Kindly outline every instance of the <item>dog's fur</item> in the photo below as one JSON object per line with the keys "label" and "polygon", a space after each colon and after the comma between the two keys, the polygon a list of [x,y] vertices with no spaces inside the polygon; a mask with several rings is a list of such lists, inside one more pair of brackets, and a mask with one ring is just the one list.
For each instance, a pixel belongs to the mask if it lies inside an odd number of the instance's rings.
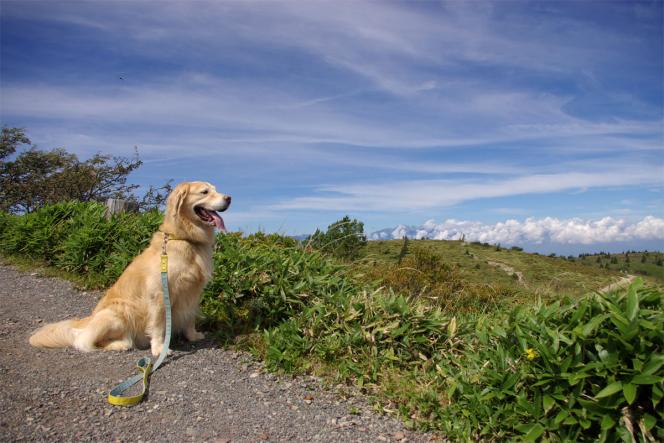
{"label": "dog's fur", "polygon": [[[165,324],[165,315],[160,274],[160,259],[165,232],[172,238],[166,245],[169,259],[168,281],[171,300],[173,333],[183,333],[186,340],[195,341],[205,337],[194,327],[199,305],[200,294],[212,275],[212,253],[215,238],[214,227],[225,228],[221,219],[214,211],[223,211],[230,205],[230,197],[216,192],[214,186],[205,182],[186,182],[178,185],[168,197],[164,222],[153,236],[150,244],[126,269],[114,285],[107,291],[90,316],[82,319],[72,319],[46,325],[34,332],[29,341],[34,347],[55,348],[71,346],[85,352],[100,348],[107,350],[125,350],[135,347],[143,348],[150,344],[152,355],[159,355],[163,347]],[[194,211],[196,207],[206,209],[211,216],[202,218]]]}

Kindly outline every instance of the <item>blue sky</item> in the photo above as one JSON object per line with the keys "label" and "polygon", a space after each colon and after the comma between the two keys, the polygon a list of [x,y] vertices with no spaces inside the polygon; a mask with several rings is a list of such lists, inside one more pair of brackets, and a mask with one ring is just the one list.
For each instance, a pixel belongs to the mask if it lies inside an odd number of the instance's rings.
{"label": "blue sky", "polygon": [[364,221],[368,232],[401,224],[418,227],[428,221],[463,220],[492,225],[511,219],[580,220],[592,229],[592,222],[609,217],[625,229],[651,216],[657,221],[638,238],[664,248],[663,2],[528,2],[524,1],[468,2],[321,2],[9,1],[1,1],[1,112],[3,125],[24,127],[40,149],[64,146],[84,158],[98,151],[130,156],[136,145],[145,164],[131,179],[142,185],[197,179],[209,180],[233,197],[233,206],[225,217],[228,228],[249,231],[259,229],[294,234],[310,232],[348,214]]}

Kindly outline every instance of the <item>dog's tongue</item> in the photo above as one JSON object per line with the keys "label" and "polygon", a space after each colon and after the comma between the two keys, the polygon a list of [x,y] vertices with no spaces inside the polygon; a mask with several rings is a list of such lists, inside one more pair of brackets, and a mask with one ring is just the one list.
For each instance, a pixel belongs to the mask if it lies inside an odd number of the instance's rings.
{"label": "dog's tongue", "polygon": [[216,212],[211,210],[207,210],[208,214],[211,216],[214,223],[217,228],[223,232],[227,232],[224,222],[221,216]]}

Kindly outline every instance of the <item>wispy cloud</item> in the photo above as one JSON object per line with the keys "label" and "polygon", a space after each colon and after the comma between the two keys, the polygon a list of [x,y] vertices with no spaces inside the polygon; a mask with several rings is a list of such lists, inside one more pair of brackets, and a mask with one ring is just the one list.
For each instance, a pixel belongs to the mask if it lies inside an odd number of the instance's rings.
{"label": "wispy cloud", "polygon": [[[494,127],[480,135],[459,133],[445,134],[445,128],[435,128],[425,119],[406,127],[385,126],[385,119],[390,120],[397,117],[382,115],[351,118],[340,109],[304,109],[303,105],[284,109],[283,102],[293,103],[298,98],[267,90],[246,89],[232,81],[214,81],[214,91],[201,91],[194,85],[182,85],[179,78],[159,85],[138,87],[112,86],[95,90],[27,85],[7,86],[2,89],[3,100],[0,108],[5,116],[46,118],[59,121],[120,122],[155,126],[174,125],[198,131],[202,127],[227,134],[218,141],[255,143],[278,142],[301,144],[340,144],[380,148],[457,148],[461,147],[502,146],[529,141],[533,146],[544,145],[554,149],[623,150],[627,149],[658,150],[655,139],[662,129],[662,122],[619,121],[608,123],[593,123],[565,117],[565,123],[556,123],[533,125],[511,123],[503,129]],[[470,93],[466,105],[460,101],[447,115],[454,119],[465,112],[470,115],[477,106],[473,99]],[[492,111],[496,120],[505,119],[505,112],[498,106]],[[532,110],[533,97],[518,105]],[[257,93],[261,96],[260,102],[253,99]],[[592,137],[592,140],[578,140],[582,137]],[[648,137],[645,141],[633,137]],[[523,119],[514,113],[514,119]]]}
{"label": "wispy cloud", "polygon": [[438,180],[394,182],[379,184],[360,183],[349,185],[326,186],[318,189],[320,195],[313,197],[300,197],[283,202],[274,207],[281,209],[319,210],[338,211],[381,211],[398,212],[451,206],[465,201],[517,195],[549,193],[583,188],[639,185],[661,183],[661,178],[664,171],[662,167],[644,165],[640,172],[625,173],[618,170],[599,173],[567,173],[532,175],[500,180],[490,180],[481,182]]}

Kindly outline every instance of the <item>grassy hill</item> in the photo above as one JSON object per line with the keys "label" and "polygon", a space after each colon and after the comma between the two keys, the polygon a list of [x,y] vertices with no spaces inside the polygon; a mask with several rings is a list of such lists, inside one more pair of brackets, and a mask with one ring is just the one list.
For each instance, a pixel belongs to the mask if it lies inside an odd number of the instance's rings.
{"label": "grassy hill", "polygon": [[618,271],[630,274],[644,276],[655,281],[659,284],[664,284],[664,252],[644,252],[628,251],[623,253],[617,254],[602,253],[598,254],[584,254],[572,259],[577,263],[593,267],[602,268],[607,270]]}
{"label": "grassy hill", "polygon": [[[568,296],[574,298],[598,290],[618,281],[626,275],[620,264],[610,265],[608,269],[595,265],[595,259],[590,257],[571,260],[561,257],[553,257],[523,252],[517,248],[507,249],[492,245],[457,241],[423,240],[408,241],[406,254],[401,256],[401,266],[398,262],[404,244],[404,240],[370,241],[362,266],[369,277],[392,281],[391,275],[400,269],[404,272],[416,273],[412,258],[416,255],[431,255],[436,257],[440,266],[448,267],[449,271],[443,278],[450,278],[450,273],[455,278],[477,288],[493,289],[501,297],[502,302],[522,303],[535,302],[538,298],[546,301]],[[631,267],[627,267],[628,271],[634,272],[645,267],[658,268],[654,263],[640,264],[641,258],[634,254]],[[649,269],[650,283],[655,283],[659,275]],[[602,264],[611,259],[603,259]]]}

